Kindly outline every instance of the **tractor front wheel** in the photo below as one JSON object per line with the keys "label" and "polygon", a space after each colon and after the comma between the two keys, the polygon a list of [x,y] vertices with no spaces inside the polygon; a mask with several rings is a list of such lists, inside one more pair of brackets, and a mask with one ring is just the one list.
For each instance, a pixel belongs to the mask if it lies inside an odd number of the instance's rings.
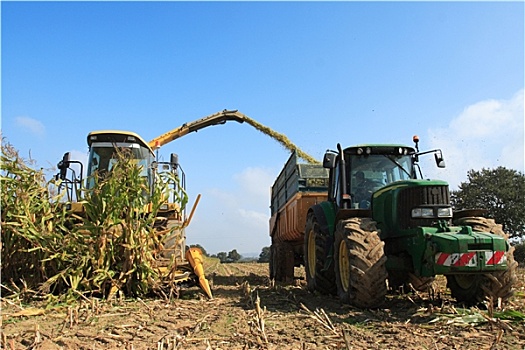
{"label": "tractor front wheel", "polygon": [[[517,279],[516,275],[517,263],[514,259],[513,255],[514,247],[511,246],[506,254],[506,259],[507,269],[483,274],[471,274],[447,275],[447,285],[450,289],[452,294],[458,301],[470,304],[476,304],[482,302],[486,299],[491,298],[495,303],[499,298],[504,302],[513,295],[513,289]],[[455,220],[454,224],[459,225],[467,225],[472,227],[473,231],[480,232],[487,232],[508,239],[508,235],[502,230],[502,225],[496,223],[493,219],[489,219],[481,217],[466,217]]]}
{"label": "tractor front wheel", "polygon": [[483,287],[488,281],[486,279],[484,275],[478,274],[458,274],[456,275],[447,275],[447,286],[451,291],[452,296],[458,301],[472,305],[482,301],[485,297],[485,291]]}
{"label": "tractor front wheel", "polygon": [[384,243],[380,239],[374,222],[368,218],[352,218],[352,219],[340,221],[337,225],[335,233],[335,270],[338,295],[341,301],[362,308],[371,308],[380,306],[384,301],[387,290],[386,280],[387,272],[385,264],[387,259],[384,253]]}

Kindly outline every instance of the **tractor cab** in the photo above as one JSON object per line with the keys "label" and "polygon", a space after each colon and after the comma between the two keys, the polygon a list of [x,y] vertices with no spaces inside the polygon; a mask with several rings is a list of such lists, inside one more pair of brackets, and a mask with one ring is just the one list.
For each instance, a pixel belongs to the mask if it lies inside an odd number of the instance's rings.
{"label": "tractor cab", "polygon": [[[414,179],[416,175],[414,163],[414,156],[416,152],[413,148],[400,145],[359,145],[344,149],[339,152],[328,151],[325,155],[324,166],[331,171],[329,190],[329,198],[335,202],[339,208],[352,209],[369,209],[373,193],[385,186],[393,182]],[[341,159],[337,159],[341,155]]]}

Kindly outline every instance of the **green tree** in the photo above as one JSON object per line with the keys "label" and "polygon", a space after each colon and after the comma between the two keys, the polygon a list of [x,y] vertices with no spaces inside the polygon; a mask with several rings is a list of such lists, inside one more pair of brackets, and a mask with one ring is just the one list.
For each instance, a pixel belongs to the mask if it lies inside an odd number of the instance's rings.
{"label": "green tree", "polygon": [[238,250],[234,249],[228,253],[227,261],[230,262],[235,262],[239,261],[242,257],[237,251]]}
{"label": "green tree", "polygon": [[270,261],[270,247],[263,247],[261,252],[259,256],[258,262],[261,263],[266,263]]}
{"label": "green tree", "polygon": [[189,246],[191,247],[189,248],[199,248],[204,256],[208,256],[208,254],[206,250],[199,244],[193,244]]}
{"label": "green tree", "polygon": [[217,253],[217,259],[218,257],[221,263],[225,263],[227,262],[228,254],[225,252],[221,252]]}
{"label": "green tree", "polygon": [[451,198],[452,204],[455,210],[480,208],[488,210],[488,216],[492,217],[497,222],[503,225],[504,230],[511,237],[522,237],[525,233],[525,176],[520,172],[503,167],[499,167],[495,169],[483,169],[480,171],[469,170],[468,175],[468,180],[459,185],[459,190],[451,192]]}
{"label": "green tree", "polygon": [[525,266],[525,242],[522,242],[522,243],[515,245],[514,256],[515,260],[519,263],[520,266]]}

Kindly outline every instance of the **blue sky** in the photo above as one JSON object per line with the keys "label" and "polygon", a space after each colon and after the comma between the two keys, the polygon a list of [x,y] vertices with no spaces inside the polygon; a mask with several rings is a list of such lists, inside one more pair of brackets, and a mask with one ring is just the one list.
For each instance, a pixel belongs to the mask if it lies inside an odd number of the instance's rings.
{"label": "blue sky", "polygon": [[[447,162],[447,169],[437,169],[432,162],[423,162],[425,176],[449,181],[453,190],[465,179],[468,170],[503,166],[524,172],[524,2],[5,2],[1,2],[1,115],[2,135],[26,157],[30,155],[44,168],[53,167],[67,150],[83,161],[87,154],[86,136],[91,130],[118,129],[133,131],[149,140],[177,126],[224,109],[236,109],[259,122],[287,135],[294,143],[317,159],[339,142],[347,146],[359,143],[411,143],[413,134],[419,134],[421,149],[442,148]],[[203,196],[187,233],[188,243],[200,243],[211,253],[236,249],[242,253],[257,253],[270,243],[268,231],[270,187],[290,153],[267,136],[244,124],[231,123],[190,134],[162,148],[161,153],[166,160],[171,152],[177,152],[186,175],[191,204],[199,192]]]}

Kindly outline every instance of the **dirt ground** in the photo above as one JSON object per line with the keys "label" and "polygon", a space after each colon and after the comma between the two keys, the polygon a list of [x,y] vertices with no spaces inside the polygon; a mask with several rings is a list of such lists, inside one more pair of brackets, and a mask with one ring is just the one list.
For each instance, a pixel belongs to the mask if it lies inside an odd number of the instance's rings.
{"label": "dirt ground", "polygon": [[[383,307],[376,310],[362,310],[340,304],[336,297],[313,294],[306,291],[304,280],[298,280],[292,285],[271,285],[268,276],[268,265],[254,263],[216,264],[207,265],[207,274],[213,287],[214,299],[208,300],[196,286],[182,290],[179,298],[174,300],[120,300],[105,302],[95,299],[81,301],[75,305],[60,305],[45,309],[40,303],[23,304],[2,297],[2,349],[155,349],[160,350],[183,349],[521,349],[525,349],[525,320],[520,319],[525,311],[525,271],[520,269],[518,291],[506,309],[516,311],[517,316],[506,319],[495,310],[465,309],[451,300],[443,278],[436,281],[435,293],[389,295]],[[301,269],[296,269],[296,275],[305,274]]]}

